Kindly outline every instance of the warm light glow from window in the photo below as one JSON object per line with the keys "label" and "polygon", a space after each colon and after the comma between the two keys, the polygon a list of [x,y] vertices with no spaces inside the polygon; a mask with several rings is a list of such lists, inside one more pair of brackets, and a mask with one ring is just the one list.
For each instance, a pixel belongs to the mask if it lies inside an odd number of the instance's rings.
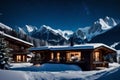
{"label": "warm light glow from window", "polygon": [[60,53],[57,53],[57,61],[60,61]]}
{"label": "warm light glow from window", "polygon": [[70,55],[72,54],[68,53],[67,54],[67,61],[70,61]]}
{"label": "warm light glow from window", "polygon": [[67,53],[67,61],[72,61],[73,58],[77,58],[78,61],[82,60],[81,59],[81,52],[71,52]]}
{"label": "warm light glow from window", "polygon": [[51,60],[53,60],[54,56],[53,52],[52,54],[51,52]]}
{"label": "warm light glow from window", "polygon": [[25,61],[25,55],[23,55],[23,61]]}
{"label": "warm light glow from window", "polygon": [[17,62],[20,62],[21,60],[21,55],[17,55],[17,59],[16,57]]}
{"label": "warm light glow from window", "polygon": [[94,57],[95,61],[100,61],[100,53],[98,51],[94,53]]}

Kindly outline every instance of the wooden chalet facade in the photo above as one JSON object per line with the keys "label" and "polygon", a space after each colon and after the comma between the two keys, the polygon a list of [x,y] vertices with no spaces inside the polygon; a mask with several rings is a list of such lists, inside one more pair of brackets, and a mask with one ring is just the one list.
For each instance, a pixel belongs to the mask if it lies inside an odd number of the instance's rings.
{"label": "wooden chalet facade", "polygon": [[27,55],[29,52],[28,48],[32,47],[33,45],[33,44],[20,39],[12,36],[3,32],[0,31],[0,35],[3,35],[4,39],[4,42],[7,43],[7,47],[11,49],[12,50],[9,52],[11,60],[12,58],[11,62],[27,62]]}
{"label": "wooden chalet facade", "polygon": [[[111,60],[116,61],[116,50],[104,44],[97,43],[95,44],[84,44],[80,45],[68,46],[52,46],[44,47],[34,48],[30,48],[30,51],[36,55],[39,54],[41,55],[41,60],[38,62],[42,64],[43,63],[55,63],[59,64],[60,63],[71,64],[75,64],[81,67],[83,71],[84,70],[92,70],[97,69],[101,67],[109,67],[108,62],[109,60],[107,59],[113,59]],[[33,61],[33,63],[37,63],[35,62]],[[111,56],[111,58],[108,57]]]}

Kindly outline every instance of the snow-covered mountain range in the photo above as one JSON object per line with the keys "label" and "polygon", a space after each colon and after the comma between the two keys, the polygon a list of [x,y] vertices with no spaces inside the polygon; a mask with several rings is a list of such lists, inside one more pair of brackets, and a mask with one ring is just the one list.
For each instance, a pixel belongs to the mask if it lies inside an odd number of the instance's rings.
{"label": "snow-covered mountain range", "polygon": [[[59,29],[57,30],[54,29],[49,26],[43,25],[38,29],[37,27],[29,25],[26,25],[26,26],[22,28],[20,27],[18,27],[18,30],[25,34],[33,35],[34,34],[40,34],[41,32],[41,35],[45,33],[52,33],[56,35],[57,34],[58,34],[68,40],[71,34],[72,36],[73,32],[74,31],[67,30],[63,31]],[[49,35],[48,36],[49,38]]]}
{"label": "snow-covered mountain range", "polygon": [[54,45],[62,45],[68,43],[69,36],[70,37],[73,33],[73,31],[67,30],[63,31],[59,29],[57,30],[54,29],[49,26],[43,25],[38,29],[38,28],[34,26],[26,25],[26,26],[22,28],[20,27],[18,27],[18,31],[24,34],[27,34],[35,38],[47,41],[49,43],[47,44]]}
{"label": "snow-covered mountain range", "polygon": [[62,44],[60,45],[65,44],[70,40],[68,39],[72,36],[74,36],[75,43],[79,44],[83,42],[89,41],[94,37],[103,33],[111,29],[118,24],[117,21],[110,17],[107,16],[103,19],[101,18],[97,21],[93,23],[93,25],[87,27],[81,28],[78,29],[74,32],[70,30],[67,30],[63,31],[59,29],[56,30],[52,28],[49,26],[43,25],[39,28],[38,28],[34,26],[26,25],[25,27],[19,28],[21,27],[17,28],[20,29],[18,30],[25,34],[28,34],[33,37],[36,38],[44,40],[46,40],[48,43],[56,45]]}
{"label": "snow-covered mountain range", "polygon": [[[44,45],[69,45],[70,36],[71,38],[72,36],[75,44],[79,44],[89,42],[100,42],[102,41],[102,43],[106,43],[107,44],[107,43],[101,40],[106,40],[106,39],[102,37],[103,38],[96,39],[96,37],[98,37],[100,35],[104,36],[104,34],[105,34],[111,30],[114,30],[115,31],[117,26],[119,26],[117,21],[116,20],[108,16],[103,19],[101,18],[94,22],[93,25],[82,28],[79,28],[75,31],[74,32],[70,30],[63,30],[65,31],[58,29],[56,30],[49,26],[43,25],[39,28],[35,26],[27,25],[26,25],[23,27],[17,27],[17,29],[15,29],[19,34],[17,37],[21,37],[19,38],[26,40],[35,44],[35,46],[41,46],[41,44]],[[2,23],[0,23],[0,29],[5,29],[4,31],[8,30],[13,31],[15,30],[13,29],[8,26],[7,26]],[[120,41],[113,40],[115,41],[111,41],[114,43],[108,44],[108,45],[115,46],[120,43]],[[116,34],[117,36],[118,38],[118,35],[117,35],[119,32],[118,30],[117,33],[112,34],[111,32],[110,34],[111,36]],[[26,36],[27,34],[27,38]],[[116,37],[115,39],[117,39]],[[8,34],[8,31],[7,32]]]}

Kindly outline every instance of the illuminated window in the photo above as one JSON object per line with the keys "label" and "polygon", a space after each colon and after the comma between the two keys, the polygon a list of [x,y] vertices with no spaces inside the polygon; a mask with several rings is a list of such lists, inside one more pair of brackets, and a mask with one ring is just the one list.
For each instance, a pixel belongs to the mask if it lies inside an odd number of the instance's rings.
{"label": "illuminated window", "polygon": [[21,55],[17,55],[16,58],[17,62],[20,62],[21,60]]}
{"label": "illuminated window", "polygon": [[57,53],[57,61],[60,61],[60,53]]}
{"label": "illuminated window", "polygon": [[16,57],[16,61],[19,62],[23,61],[24,63],[26,60],[26,59],[25,55],[17,55]]}
{"label": "illuminated window", "polygon": [[94,52],[94,56],[93,56],[95,61],[100,61],[100,54],[97,50],[97,52]]}
{"label": "illuminated window", "polygon": [[23,55],[23,60],[25,63],[25,55]]}
{"label": "illuminated window", "polygon": [[51,52],[51,60],[53,60],[54,56],[53,52],[52,54]]}
{"label": "illuminated window", "polygon": [[80,61],[81,59],[81,52],[70,52],[68,53],[67,54],[67,61],[71,61],[75,60],[76,61]]}

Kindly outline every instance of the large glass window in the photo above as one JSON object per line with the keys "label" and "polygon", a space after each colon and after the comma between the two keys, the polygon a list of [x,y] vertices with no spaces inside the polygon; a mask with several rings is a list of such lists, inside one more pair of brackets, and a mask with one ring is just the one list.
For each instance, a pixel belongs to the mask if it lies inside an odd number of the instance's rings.
{"label": "large glass window", "polygon": [[68,52],[67,55],[67,61],[80,61],[81,59],[81,52]]}

